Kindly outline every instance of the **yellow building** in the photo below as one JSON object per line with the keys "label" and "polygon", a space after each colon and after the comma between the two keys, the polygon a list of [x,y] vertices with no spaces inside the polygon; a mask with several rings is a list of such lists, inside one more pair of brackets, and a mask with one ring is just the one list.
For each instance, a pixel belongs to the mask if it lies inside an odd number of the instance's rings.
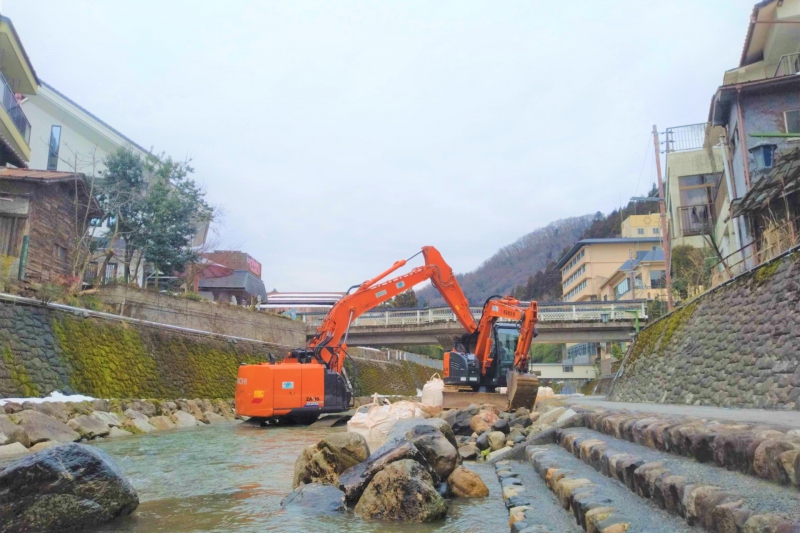
{"label": "yellow building", "polygon": [[26,167],[30,157],[31,126],[20,105],[25,96],[37,93],[39,83],[34,70],[10,19],[0,16],[0,87],[2,94],[0,101],[0,167],[9,164],[18,167]]}
{"label": "yellow building", "polygon": [[610,238],[585,239],[578,242],[562,257],[556,266],[561,270],[563,297],[564,302],[576,302],[597,300],[600,294],[600,290],[607,280],[618,271],[621,265],[632,258],[636,258],[638,252],[648,252],[661,248],[661,237]]}
{"label": "yellow building", "polygon": [[622,221],[621,228],[621,237],[626,238],[661,237],[661,219],[659,213],[654,214],[640,215],[632,215]]}
{"label": "yellow building", "polygon": [[666,278],[665,261],[663,249],[659,248],[654,250],[637,252],[635,257],[625,262],[601,285],[599,297],[604,301],[647,299],[649,300],[657,298],[666,301]]}

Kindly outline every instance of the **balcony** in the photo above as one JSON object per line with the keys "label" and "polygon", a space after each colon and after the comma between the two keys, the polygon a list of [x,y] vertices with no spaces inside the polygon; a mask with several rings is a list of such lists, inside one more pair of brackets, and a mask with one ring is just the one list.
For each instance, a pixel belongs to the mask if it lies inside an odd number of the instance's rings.
{"label": "balcony", "polygon": [[678,207],[681,231],[683,237],[710,234],[713,232],[714,222],[714,204],[704,204],[700,205]]}
{"label": "balcony", "polygon": [[30,143],[30,138],[31,126],[20,105],[13,91],[4,76],[0,72],[0,79],[2,91],[2,107],[5,109],[17,131],[28,146]]}
{"label": "balcony", "polygon": [[776,69],[773,78],[795,75],[800,73],[800,53],[794,53],[792,54],[787,54],[782,56],[779,61]]}

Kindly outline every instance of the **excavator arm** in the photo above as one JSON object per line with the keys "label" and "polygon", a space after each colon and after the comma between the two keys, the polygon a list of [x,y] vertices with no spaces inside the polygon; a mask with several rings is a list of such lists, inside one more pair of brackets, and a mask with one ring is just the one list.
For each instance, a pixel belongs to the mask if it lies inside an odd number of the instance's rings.
{"label": "excavator arm", "polygon": [[424,246],[421,251],[426,265],[414,269],[407,273],[388,280],[381,281],[406,264],[408,260],[399,260],[388,269],[377,276],[356,286],[334,305],[318,328],[316,336],[309,342],[307,350],[293,352],[289,357],[297,359],[308,356],[310,351],[317,361],[337,372],[342,372],[347,346],[347,336],[351,323],[360,316],[423,281],[430,280],[456,315],[457,319],[468,332],[475,332],[478,328],[471,314],[468,301],[462,291],[451,268],[434,247]]}

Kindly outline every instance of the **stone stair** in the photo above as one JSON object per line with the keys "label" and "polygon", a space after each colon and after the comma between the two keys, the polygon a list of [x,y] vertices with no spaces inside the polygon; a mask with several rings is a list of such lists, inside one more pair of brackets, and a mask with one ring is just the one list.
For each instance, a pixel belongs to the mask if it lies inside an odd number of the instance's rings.
{"label": "stone stair", "polygon": [[800,449],[800,436],[788,428],[606,411],[601,413],[581,413],[585,426],[552,428],[549,432],[554,438],[530,438],[523,455],[513,454],[495,464],[509,518],[512,533],[580,532],[615,533],[624,531],[654,533],[705,531],[724,533],[800,533],[800,493],[796,488],[793,465]]}

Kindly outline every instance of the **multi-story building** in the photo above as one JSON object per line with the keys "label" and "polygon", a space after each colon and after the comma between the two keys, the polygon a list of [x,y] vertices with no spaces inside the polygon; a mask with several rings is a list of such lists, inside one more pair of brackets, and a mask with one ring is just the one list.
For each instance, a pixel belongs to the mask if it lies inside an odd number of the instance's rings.
{"label": "multi-story building", "polygon": [[653,250],[636,252],[635,256],[623,263],[600,287],[599,298],[604,301],[611,301],[645,299],[650,300],[657,298],[666,302],[666,269],[663,248],[658,248]]}
{"label": "multi-story building", "polygon": [[[639,252],[648,252],[661,248],[661,237],[630,237],[586,239],[577,242],[557,263],[557,268],[561,269],[562,278],[563,300],[567,302],[577,302],[597,300],[600,294],[600,289],[606,282],[620,267],[624,263]],[[657,219],[657,214],[652,217]]]}
{"label": "multi-story building", "polygon": [[626,238],[661,237],[661,220],[659,214],[649,214],[645,215],[631,215],[621,222],[621,237]]}
{"label": "multi-story building", "polygon": [[36,95],[38,88],[38,78],[11,20],[0,15],[0,89],[2,93],[0,100],[0,166],[10,165],[23,168],[28,166],[31,155],[31,144],[32,126],[19,102]]}
{"label": "multi-story building", "polygon": [[800,176],[793,170],[800,162],[800,46],[797,35],[800,19],[800,0],[766,0],[754,5],[738,67],[726,72],[721,85],[714,94],[709,113],[710,123],[724,128],[726,141],[722,144],[727,194],[730,198],[730,215],[736,247],[715,269],[722,279],[757,265],[798,243],[800,206],[798,187]]}

